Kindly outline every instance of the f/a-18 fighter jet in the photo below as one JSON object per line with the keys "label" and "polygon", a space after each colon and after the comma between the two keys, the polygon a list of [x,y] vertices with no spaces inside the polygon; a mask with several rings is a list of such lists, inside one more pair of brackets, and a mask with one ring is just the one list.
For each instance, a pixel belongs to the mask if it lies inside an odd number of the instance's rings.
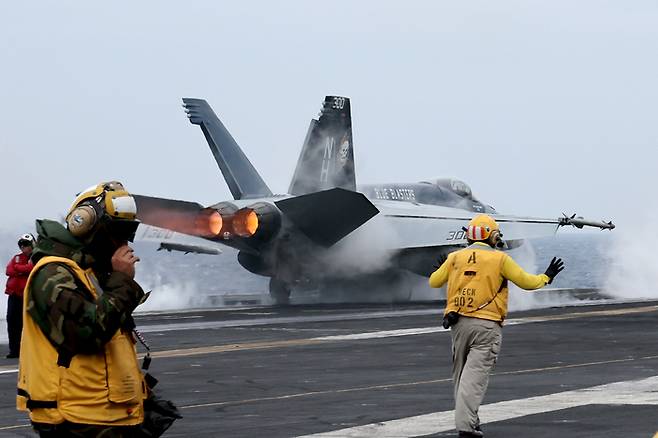
{"label": "f/a-18 fighter jet", "polygon": [[[392,276],[409,272],[424,276],[430,275],[439,257],[466,245],[465,225],[477,212],[492,215],[500,225],[506,249],[517,246],[526,239],[554,234],[560,226],[615,228],[611,222],[592,222],[574,216],[555,219],[545,219],[504,215],[476,198],[467,184],[456,179],[436,179],[413,183],[356,186],[350,99],[338,96],[326,96],[319,117],[311,121],[287,195],[274,195],[205,99],[183,98],[183,105],[191,123],[200,126],[234,199],[205,207],[198,203],[136,195],[138,218],[145,224],[217,242],[237,249],[239,264],[250,272],[270,278],[270,293],[276,303],[287,304],[294,288],[321,287],[332,282],[362,281],[365,289],[376,295],[383,289],[373,279],[379,279],[390,285]],[[174,250],[195,251],[195,247],[171,245]]]}

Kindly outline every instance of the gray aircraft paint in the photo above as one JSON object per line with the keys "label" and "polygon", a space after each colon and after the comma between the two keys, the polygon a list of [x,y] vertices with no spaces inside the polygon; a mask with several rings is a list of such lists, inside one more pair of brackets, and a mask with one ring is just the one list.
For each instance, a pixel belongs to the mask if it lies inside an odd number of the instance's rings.
{"label": "gray aircraft paint", "polygon": [[[277,219],[276,228],[271,228],[270,233],[246,237],[227,231],[210,240],[239,249],[238,261],[246,270],[272,278],[271,287],[273,295],[287,295],[290,288],[302,284],[312,286],[377,272],[392,274],[400,270],[428,276],[436,264],[436,259],[466,244],[464,228],[476,213],[489,213],[499,221],[505,240],[511,244],[529,238],[554,234],[560,226],[569,224],[576,218],[548,219],[500,215],[493,208],[479,201],[466,183],[450,178],[412,184],[393,184],[359,187],[363,194],[351,191],[355,186],[350,98],[328,95],[324,100],[319,118],[311,122],[290,187],[296,194],[273,197],[257,195],[269,190],[247,158],[206,101],[199,99],[183,99],[188,116],[193,124],[200,125],[212,152],[235,198],[233,202],[222,202],[214,206],[229,205],[228,209],[218,209],[227,224],[235,220],[243,207],[265,206]],[[144,196],[137,196],[138,218],[147,224],[187,232],[189,222],[204,210],[199,204]],[[581,221],[577,225],[614,227],[608,224]],[[185,216],[184,220],[170,220],[172,214]],[[192,250],[190,246],[178,246],[184,250]],[[361,260],[376,261],[372,265]],[[391,278],[386,283],[396,283]]]}

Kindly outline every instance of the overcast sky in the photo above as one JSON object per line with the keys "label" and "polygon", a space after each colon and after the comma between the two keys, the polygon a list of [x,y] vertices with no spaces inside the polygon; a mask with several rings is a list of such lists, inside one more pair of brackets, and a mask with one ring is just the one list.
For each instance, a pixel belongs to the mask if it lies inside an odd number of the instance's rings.
{"label": "overcast sky", "polygon": [[357,182],[409,182],[449,175],[468,182],[477,196],[504,213],[550,217],[572,211],[595,219],[612,218],[622,225],[655,210],[658,181],[658,4],[654,1],[341,1],[264,1],[4,2],[0,9],[0,167],[2,227],[31,227],[35,217],[56,217],[66,211],[76,192],[102,180],[119,179],[132,192],[212,203],[231,197],[199,129],[188,122],[180,105],[182,97],[206,98],[274,192],[286,191],[308,125],[327,93],[351,97]]}

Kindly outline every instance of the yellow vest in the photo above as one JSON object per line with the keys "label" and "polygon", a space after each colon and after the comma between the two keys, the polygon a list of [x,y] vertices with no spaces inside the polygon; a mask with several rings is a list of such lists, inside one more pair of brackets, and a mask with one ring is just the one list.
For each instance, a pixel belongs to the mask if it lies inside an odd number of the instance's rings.
{"label": "yellow vest", "polygon": [[59,257],[44,257],[36,265],[28,279],[24,294],[23,327],[19,367],[17,410],[30,410],[30,418],[33,422],[57,424],[67,421],[81,424],[104,425],[136,425],[143,422],[143,402],[146,396],[146,387],[138,364],[134,342],[130,334],[118,330],[104,347],[104,351],[94,354],[77,354],[73,356],[68,367],[58,365],[58,352],[27,312],[27,306],[30,295],[33,275],[48,262],[66,265],[80,283],[84,285],[95,300],[99,293],[98,283],[91,269],[83,270],[72,260]]}
{"label": "yellow vest", "polygon": [[508,290],[507,281],[503,278],[501,273],[506,254],[489,247],[478,245],[472,245],[464,249],[452,253],[449,258],[452,262],[449,268],[447,291],[447,301],[444,315],[453,311],[466,316],[502,322],[507,314]]}

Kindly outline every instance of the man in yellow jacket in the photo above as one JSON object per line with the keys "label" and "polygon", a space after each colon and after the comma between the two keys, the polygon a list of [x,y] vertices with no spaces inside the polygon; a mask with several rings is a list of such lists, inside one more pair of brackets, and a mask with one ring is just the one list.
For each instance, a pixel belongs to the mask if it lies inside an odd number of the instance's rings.
{"label": "man in yellow jacket", "polygon": [[478,412],[488,385],[489,375],[495,364],[502,340],[502,325],[507,314],[508,280],[523,289],[534,290],[551,283],[553,279],[564,267],[562,260],[554,258],[544,274],[534,275],[527,273],[507,254],[496,249],[502,242],[502,235],[495,220],[488,215],[478,215],[470,221],[467,231],[468,247],[449,254],[446,260],[431,276],[429,282],[431,287],[440,288],[447,282],[446,303],[444,314],[444,328],[451,327],[453,355],[453,374],[455,405],[455,423],[460,437],[482,437]]}
{"label": "man in yellow jacket", "polygon": [[18,410],[28,410],[34,429],[43,437],[104,437],[111,438],[132,436],[136,429],[144,420],[144,400],[147,394],[143,376],[138,365],[132,330],[134,326],[131,315],[145,294],[134,280],[136,257],[127,243],[132,240],[138,224],[134,199],[119,182],[108,182],[92,187],[79,195],[67,215],[66,228],[56,221],[37,220],[38,241],[32,256],[35,265],[25,287],[23,313],[24,326],[20,354],[17,403]]}

